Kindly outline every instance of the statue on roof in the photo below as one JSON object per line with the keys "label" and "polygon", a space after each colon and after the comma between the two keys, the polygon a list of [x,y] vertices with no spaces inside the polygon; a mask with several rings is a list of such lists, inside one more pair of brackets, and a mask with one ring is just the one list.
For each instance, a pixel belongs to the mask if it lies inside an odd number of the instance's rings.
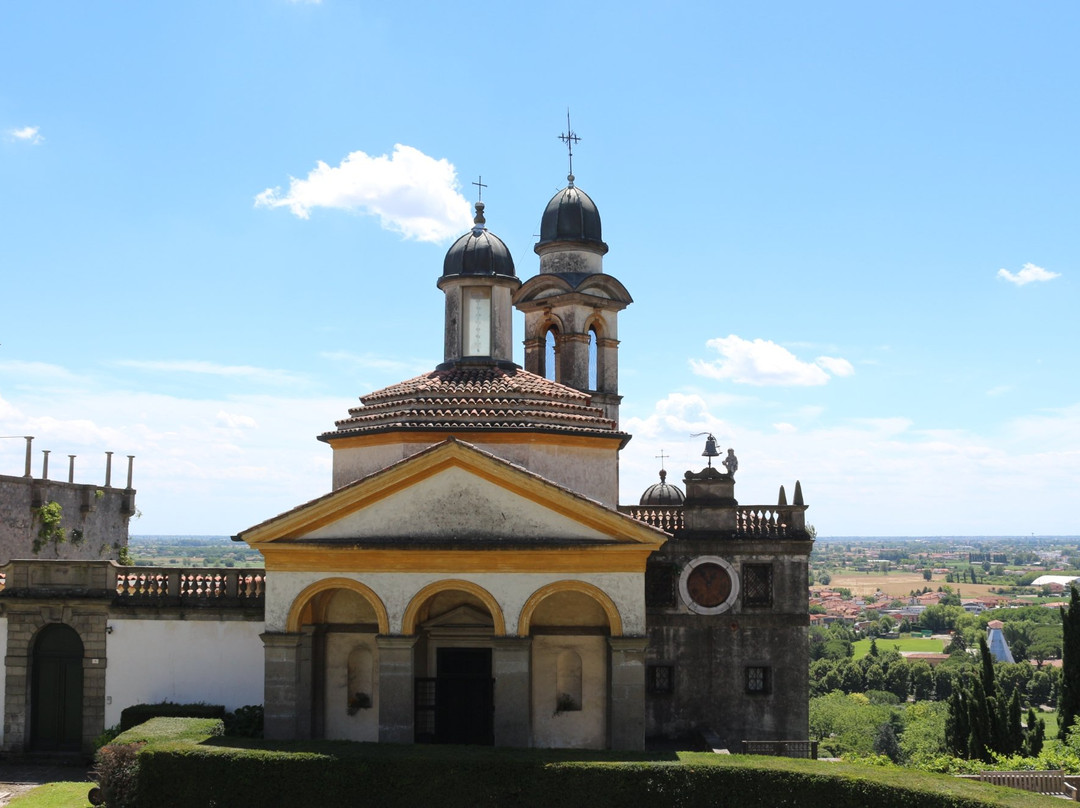
{"label": "statue on roof", "polygon": [[738,461],[733,449],[729,448],[727,451],[727,457],[721,462],[727,470],[727,473],[733,477],[738,467]]}

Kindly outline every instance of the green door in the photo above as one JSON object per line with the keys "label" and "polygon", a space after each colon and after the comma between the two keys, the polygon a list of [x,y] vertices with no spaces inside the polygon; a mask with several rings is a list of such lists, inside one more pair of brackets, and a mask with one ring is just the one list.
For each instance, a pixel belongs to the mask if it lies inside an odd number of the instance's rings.
{"label": "green door", "polygon": [[77,751],[81,748],[83,701],[83,646],[78,634],[67,625],[55,624],[42,629],[35,642],[32,662],[31,710],[31,749],[44,751]]}

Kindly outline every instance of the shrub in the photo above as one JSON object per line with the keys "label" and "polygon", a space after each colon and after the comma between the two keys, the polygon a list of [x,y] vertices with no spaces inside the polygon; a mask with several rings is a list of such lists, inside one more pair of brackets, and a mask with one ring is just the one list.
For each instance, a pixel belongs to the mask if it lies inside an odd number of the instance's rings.
{"label": "shrub", "polygon": [[138,751],[145,744],[109,744],[98,750],[92,775],[98,783],[104,804],[110,808],[135,808],[137,804],[135,795],[138,771]]}
{"label": "shrub", "polygon": [[120,730],[125,731],[156,717],[208,718],[219,719],[225,719],[225,708],[221,705],[211,705],[203,703],[191,704],[181,704],[164,701],[156,704],[140,704],[131,706],[124,709],[121,714]]}
{"label": "shrub", "polygon": [[237,708],[235,712],[226,714],[224,718],[224,725],[225,735],[235,737],[263,738],[263,727],[264,711],[262,705],[248,705]]}

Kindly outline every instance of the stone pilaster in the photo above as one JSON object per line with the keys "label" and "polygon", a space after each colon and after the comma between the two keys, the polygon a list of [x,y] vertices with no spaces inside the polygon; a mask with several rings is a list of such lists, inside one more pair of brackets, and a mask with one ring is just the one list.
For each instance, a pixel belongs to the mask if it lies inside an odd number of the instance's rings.
{"label": "stone pilaster", "polygon": [[530,685],[531,679],[531,638],[499,637],[494,640],[493,660],[494,692],[494,741],[496,746],[527,747],[531,745]]}
{"label": "stone pilaster", "polygon": [[644,748],[645,734],[645,650],[649,641],[644,637],[612,637],[608,639],[610,651],[609,747],[613,749],[624,750],[639,750]]}
{"label": "stone pilaster", "polygon": [[418,638],[414,636],[380,636],[375,639],[379,650],[379,742],[410,743],[414,742],[414,647]]}
{"label": "stone pilaster", "polygon": [[268,633],[261,634],[264,645],[265,660],[264,677],[264,735],[268,740],[309,739],[311,731],[312,694],[311,689],[311,635],[303,633]]}

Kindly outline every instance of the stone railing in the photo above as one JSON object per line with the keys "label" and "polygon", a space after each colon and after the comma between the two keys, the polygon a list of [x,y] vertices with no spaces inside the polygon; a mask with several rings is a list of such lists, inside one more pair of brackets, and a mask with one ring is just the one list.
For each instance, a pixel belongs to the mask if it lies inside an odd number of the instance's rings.
{"label": "stone railing", "polygon": [[262,603],[265,596],[265,572],[261,569],[215,568],[116,567],[113,588],[119,602],[142,603],[179,599],[183,603],[211,603],[226,600],[255,605]]}
{"label": "stone railing", "polygon": [[[790,535],[789,527],[792,523],[792,506],[735,506],[735,534],[741,536],[768,538],[783,538]],[[685,528],[683,506],[630,506],[622,509],[627,515],[672,534]]]}
{"label": "stone railing", "polygon": [[788,535],[788,526],[790,522],[790,514],[783,511],[788,510],[782,506],[741,506],[736,509],[737,533],[741,535],[760,537],[784,537]]}
{"label": "stone railing", "polygon": [[674,533],[684,527],[682,507],[676,506],[660,506],[654,507],[632,506],[626,510],[627,514],[633,518],[670,533]]}

